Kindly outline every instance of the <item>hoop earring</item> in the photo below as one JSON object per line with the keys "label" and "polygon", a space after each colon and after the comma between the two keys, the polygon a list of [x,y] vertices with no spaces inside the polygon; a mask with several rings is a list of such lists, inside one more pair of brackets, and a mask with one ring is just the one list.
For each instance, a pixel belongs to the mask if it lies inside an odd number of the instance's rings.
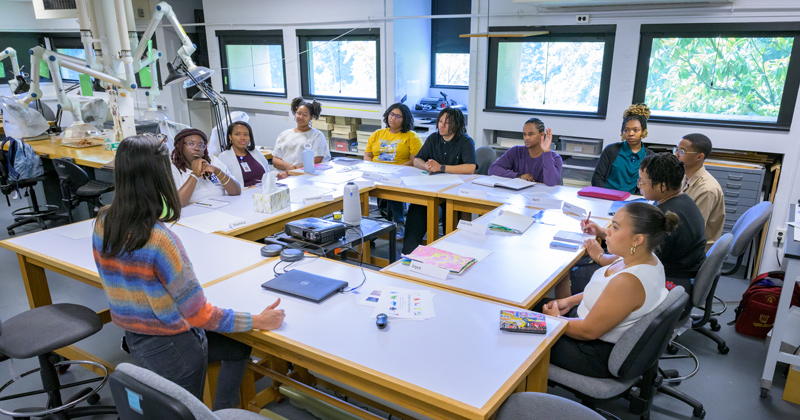
{"label": "hoop earring", "polygon": [[633,255],[635,254],[636,250],[636,244],[633,244],[630,250],[630,254]]}

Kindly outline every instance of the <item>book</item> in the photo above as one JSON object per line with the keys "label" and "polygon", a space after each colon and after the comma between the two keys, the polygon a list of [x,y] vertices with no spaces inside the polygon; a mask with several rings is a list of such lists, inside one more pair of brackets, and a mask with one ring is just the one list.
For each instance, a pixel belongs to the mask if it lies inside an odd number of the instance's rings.
{"label": "book", "polygon": [[498,176],[485,176],[473,181],[473,184],[491,187],[501,187],[516,190],[527,188],[536,184],[535,182],[526,181],[519,178],[506,178]]}
{"label": "book", "polygon": [[316,121],[312,121],[312,127],[317,129],[320,130],[333,130],[334,128],[334,124],[329,123],[326,121],[314,120]]}
{"label": "book", "polygon": [[518,311],[500,310],[500,329],[505,331],[516,332],[544,334],[547,332],[546,319],[544,315],[539,313],[526,311]]}
{"label": "book", "polygon": [[404,259],[403,264],[408,265],[411,260],[420,262],[424,264],[428,264],[449,270],[453,274],[459,275],[464,273],[466,270],[477,262],[477,258],[466,257],[430,246],[420,245],[411,253],[407,255],[403,255]]}
{"label": "book", "polygon": [[535,221],[533,218],[517,213],[509,211],[502,211],[489,225],[490,230],[510,233],[521,234],[525,232]]}
{"label": "book", "polygon": [[643,198],[636,198],[638,199],[630,200],[614,201],[611,205],[609,209],[609,215],[615,215],[616,212],[621,208],[627,204],[633,202],[647,202],[649,201]]}

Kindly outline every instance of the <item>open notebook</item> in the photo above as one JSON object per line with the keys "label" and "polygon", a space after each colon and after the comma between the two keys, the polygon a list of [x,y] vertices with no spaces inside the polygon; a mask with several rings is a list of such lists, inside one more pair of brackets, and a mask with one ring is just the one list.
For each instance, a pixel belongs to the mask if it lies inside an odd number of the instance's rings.
{"label": "open notebook", "polygon": [[535,185],[535,182],[526,181],[519,178],[506,178],[498,176],[486,176],[473,181],[473,184],[494,187],[501,187],[516,190],[520,190]]}

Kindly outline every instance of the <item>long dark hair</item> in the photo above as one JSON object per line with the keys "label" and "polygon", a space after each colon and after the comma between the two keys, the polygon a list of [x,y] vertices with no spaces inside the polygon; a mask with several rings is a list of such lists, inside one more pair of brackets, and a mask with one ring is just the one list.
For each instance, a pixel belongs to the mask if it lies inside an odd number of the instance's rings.
{"label": "long dark hair", "polygon": [[[181,131],[175,136],[174,143],[174,148],[171,157],[171,161],[181,173],[185,172],[189,167],[184,155],[183,148],[185,144],[185,138],[192,135],[196,135],[202,138],[206,146],[203,152],[202,159],[203,159],[210,164],[211,162],[208,150],[208,137],[200,130],[192,128],[186,128]],[[207,178],[208,174],[204,173],[202,177]]]}
{"label": "long dark hair", "polygon": [[250,142],[246,149],[250,151],[255,150],[255,145],[252,128],[249,124],[243,121],[233,121],[228,127],[226,137],[227,143],[224,150],[229,150],[232,146],[231,135],[232,137],[234,127],[238,125],[246,127],[249,133]]}
{"label": "long dark hair", "polygon": [[402,118],[403,122],[401,128],[401,133],[405,133],[413,129],[414,119],[409,107],[402,103],[395,103],[388,108],[383,115],[383,120],[386,126],[389,127],[388,117],[391,111],[395,109],[401,110]]}
{"label": "long dark hair", "polygon": [[658,207],[648,203],[638,202],[633,202],[622,207],[631,221],[633,234],[643,234],[646,239],[646,247],[653,250],[660,246],[667,235],[675,230],[680,222],[678,215],[668,210],[666,214]]}
{"label": "long dark hair", "polygon": [[150,134],[127,137],[120,143],[115,160],[115,195],[111,205],[103,207],[98,214],[96,222],[103,226],[103,243],[101,252],[104,257],[112,257],[135,251],[145,246],[150,238],[153,227],[160,220],[164,222],[173,222],[179,220],[181,207],[178,195],[171,172],[168,146],[156,137]]}
{"label": "long dark hair", "polygon": [[466,126],[465,119],[461,110],[456,108],[447,107],[441,110],[437,117],[437,129],[439,121],[443,118],[447,118],[448,122],[449,122],[451,131],[457,136],[466,133]]}

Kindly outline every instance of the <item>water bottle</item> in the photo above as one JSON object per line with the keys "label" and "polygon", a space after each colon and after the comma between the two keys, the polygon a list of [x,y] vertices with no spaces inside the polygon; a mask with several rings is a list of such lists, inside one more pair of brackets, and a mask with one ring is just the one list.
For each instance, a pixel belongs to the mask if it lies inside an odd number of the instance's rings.
{"label": "water bottle", "polygon": [[360,225],[361,220],[361,209],[359,189],[357,185],[351,181],[346,184],[344,188],[343,207],[343,214],[342,221],[346,224],[352,226],[356,226]]}
{"label": "water bottle", "polygon": [[315,172],[314,151],[313,151],[310,143],[306,143],[304,147],[302,154],[303,168],[305,173],[311,174]]}

